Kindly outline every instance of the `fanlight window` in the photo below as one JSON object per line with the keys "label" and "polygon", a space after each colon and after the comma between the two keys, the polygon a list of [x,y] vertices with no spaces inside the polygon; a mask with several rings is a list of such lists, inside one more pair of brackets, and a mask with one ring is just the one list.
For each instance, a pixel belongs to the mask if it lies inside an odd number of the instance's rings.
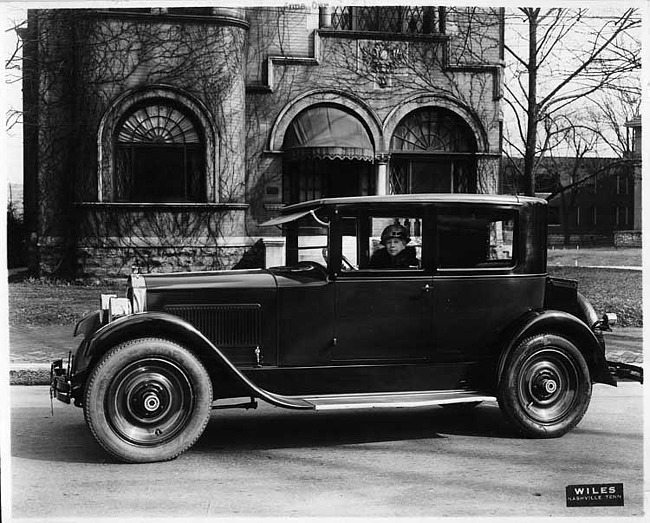
{"label": "fanlight window", "polygon": [[440,108],[428,108],[411,113],[398,125],[391,139],[390,147],[392,156],[389,180],[389,191],[394,194],[407,193],[464,193],[476,191],[475,161],[476,141],[470,128],[462,119],[453,112]]}
{"label": "fanlight window", "polygon": [[192,117],[179,108],[160,102],[139,107],[130,112],[118,127],[116,135],[116,159],[114,199],[118,201],[151,202],[172,202],[205,201],[206,196],[205,181],[204,141],[200,130]]}
{"label": "fanlight window", "polygon": [[415,112],[403,120],[394,132],[391,143],[391,151],[444,152],[465,153],[474,151],[474,140],[466,123],[453,113],[443,110],[429,109]]}

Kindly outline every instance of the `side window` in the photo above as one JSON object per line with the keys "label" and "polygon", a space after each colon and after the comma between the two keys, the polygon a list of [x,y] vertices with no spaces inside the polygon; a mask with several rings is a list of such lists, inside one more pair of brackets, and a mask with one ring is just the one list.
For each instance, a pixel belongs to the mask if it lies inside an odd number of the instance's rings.
{"label": "side window", "polygon": [[341,270],[345,272],[363,270],[417,270],[421,268],[422,252],[422,218],[412,215],[389,216],[372,215],[352,218],[342,218],[342,263]]}
{"label": "side window", "polygon": [[[328,235],[329,229],[328,224],[325,219],[320,217],[315,213],[311,213],[306,216],[288,224],[287,245],[287,263],[290,265],[303,262],[315,262],[324,267],[327,266],[329,253],[328,244]],[[289,232],[293,229],[293,233]]]}
{"label": "side window", "polygon": [[514,249],[515,211],[498,211],[472,211],[468,212],[444,211],[438,213],[436,238],[437,242],[437,266],[441,269],[498,268],[510,267],[514,265]]}

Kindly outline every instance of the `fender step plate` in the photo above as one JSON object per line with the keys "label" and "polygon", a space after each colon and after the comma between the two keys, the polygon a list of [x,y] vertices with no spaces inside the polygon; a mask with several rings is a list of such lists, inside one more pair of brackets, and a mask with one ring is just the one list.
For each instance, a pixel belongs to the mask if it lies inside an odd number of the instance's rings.
{"label": "fender step plate", "polygon": [[300,398],[311,405],[316,410],[334,410],[380,408],[413,408],[447,404],[489,401],[493,401],[497,398],[474,391],[458,390],[406,392],[385,393],[305,396]]}

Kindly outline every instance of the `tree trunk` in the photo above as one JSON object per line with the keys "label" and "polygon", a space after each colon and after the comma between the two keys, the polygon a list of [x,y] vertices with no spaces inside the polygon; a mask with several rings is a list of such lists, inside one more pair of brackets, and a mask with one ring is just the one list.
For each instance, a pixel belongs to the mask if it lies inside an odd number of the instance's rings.
{"label": "tree trunk", "polygon": [[523,186],[524,194],[528,196],[534,196],[535,192],[535,175],[534,171],[537,135],[537,122],[538,118],[537,95],[537,39],[538,19],[539,9],[526,9],[529,22],[529,50],[528,73],[528,91],[527,124],[526,143],[524,161]]}

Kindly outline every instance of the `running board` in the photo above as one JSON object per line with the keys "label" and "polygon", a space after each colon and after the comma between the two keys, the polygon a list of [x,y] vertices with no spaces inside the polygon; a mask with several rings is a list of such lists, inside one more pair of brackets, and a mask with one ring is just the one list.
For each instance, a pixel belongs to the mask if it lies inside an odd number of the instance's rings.
{"label": "running board", "polygon": [[316,410],[334,410],[380,408],[405,408],[422,407],[438,405],[488,401],[493,401],[496,397],[483,394],[476,391],[457,390],[406,392],[349,394],[302,396],[299,399],[310,405]]}

